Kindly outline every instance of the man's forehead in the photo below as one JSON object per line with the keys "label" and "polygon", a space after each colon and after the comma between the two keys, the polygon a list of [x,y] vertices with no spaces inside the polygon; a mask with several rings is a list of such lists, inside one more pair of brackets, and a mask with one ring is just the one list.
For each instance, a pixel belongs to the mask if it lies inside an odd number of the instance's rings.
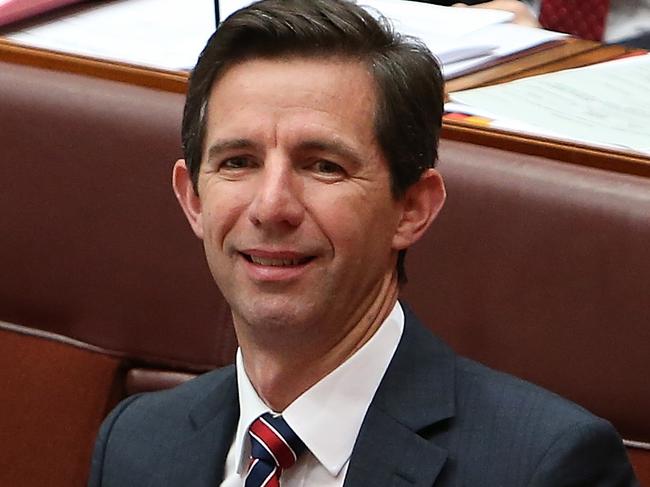
{"label": "man's forehead", "polygon": [[321,151],[345,155],[349,159],[362,159],[363,148],[373,148],[373,152],[378,149],[375,128],[375,91],[372,85],[372,78],[365,65],[356,59],[334,57],[310,58],[293,56],[278,58],[256,58],[234,65],[213,86],[205,122],[204,158],[230,150],[234,144],[247,144],[250,149],[274,146],[281,141],[288,150]]}
{"label": "man's forehead", "polygon": [[364,128],[373,125],[376,109],[376,91],[373,77],[364,63],[356,59],[329,56],[316,58],[292,56],[273,58],[253,58],[231,65],[213,84],[206,107],[205,120],[208,126],[230,124],[247,112],[256,114],[255,121],[269,117],[283,109],[311,114],[320,111],[324,114],[349,122],[354,121]]}
{"label": "man's forehead", "polygon": [[352,70],[358,72],[364,72],[367,76],[367,86],[358,88],[374,94],[376,87],[374,75],[367,62],[357,57],[338,54],[319,54],[315,55],[299,54],[285,54],[276,56],[261,56],[247,57],[225,63],[213,80],[207,98],[206,105],[208,105],[223,79],[232,75],[233,71],[239,72],[248,67],[259,70],[265,67],[297,65],[304,65],[310,72],[321,68],[332,70],[338,68],[344,71]]}

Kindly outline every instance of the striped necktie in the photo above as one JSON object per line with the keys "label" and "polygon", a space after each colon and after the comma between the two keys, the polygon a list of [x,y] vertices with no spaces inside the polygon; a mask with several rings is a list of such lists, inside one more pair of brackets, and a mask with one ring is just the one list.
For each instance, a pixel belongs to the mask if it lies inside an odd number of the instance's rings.
{"label": "striped necktie", "polygon": [[281,416],[274,416],[270,413],[265,413],[254,421],[248,431],[251,444],[251,462],[245,483],[245,487],[280,487],[280,476],[282,471],[292,466],[306,447]]}
{"label": "striped necktie", "polygon": [[584,39],[600,41],[603,37],[605,28],[606,19],[609,7],[609,0],[542,0],[539,17],[540,24],[547,29],[571,34]]}

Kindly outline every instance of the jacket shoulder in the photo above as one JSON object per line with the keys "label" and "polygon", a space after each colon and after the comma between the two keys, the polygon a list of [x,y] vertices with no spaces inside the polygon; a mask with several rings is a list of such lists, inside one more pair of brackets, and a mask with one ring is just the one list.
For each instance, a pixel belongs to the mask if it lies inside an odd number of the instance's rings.
{"label": "jacket shoulder", "polygon": [[459,355],[456,360],[456,396],[457,414],[454,419],[458,433],[457,444],[464,445],[461,450],[452,453],[451,466],[461,476],[476,475],[465,479],[470,486],[487,478],[510,479],[508,485],[552,486],[575,485],[605,486],[612,485],[630,486],[637,485],[621,439],[612,424],[571,401],[543,388],[509,374],[497,371]]}
{"label": "jacket shoulder", "polygon": [[578,422],[600,419],[586,409],[571,401],[551,391],[527,381],[504,372],[498,371],[480,363],[462,356],[456,356],[456,384],[457,398],[461,406],[468,405],[467,399],[471,397],[482,403],[490,409],[512,411],[511,419],[521,416],[526,412],[526,422],[529,423],[537,418],[544,419],[544,423],[549,426],[548,420],[560,427]]}
{"label": "jacket shoulder", "polygon": [[89,487],[99,487],[107,476],[113,478],[128,474],[129,479],[127,483],[116,481],[111,485],[137,485],[138,472],[142,472],[142,485],[148,485],[151,473],[163,458],[170,458],[171,453],[183,439],[193,434],[196,425],[192,421],[192,412],[205,408],[215,415],[220,403],[216,399],[227,399],[234,389],[236,395],[235,369],[233,365],[206,373],[172,389],[135,395],[124,400],[116,406],[104,421],[97,436],[92,462]]}

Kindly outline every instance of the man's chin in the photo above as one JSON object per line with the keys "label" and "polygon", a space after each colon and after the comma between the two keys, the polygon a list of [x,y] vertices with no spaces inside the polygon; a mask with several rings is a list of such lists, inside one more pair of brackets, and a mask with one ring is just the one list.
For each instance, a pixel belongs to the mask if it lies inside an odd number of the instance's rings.
{"label": "man's chin", "polygon": [[313,319],[308,318],[314,314],[309,313],[306,305],[298,306],[294,303],[265,303],[258,300],[253,306],[247,305],[239,307],[240,313],[233,312],[235,319],[235,326],[239,323],[251,329],[266,333],[275,331],[285,333],[298,332],[308,326],[313,326]]}

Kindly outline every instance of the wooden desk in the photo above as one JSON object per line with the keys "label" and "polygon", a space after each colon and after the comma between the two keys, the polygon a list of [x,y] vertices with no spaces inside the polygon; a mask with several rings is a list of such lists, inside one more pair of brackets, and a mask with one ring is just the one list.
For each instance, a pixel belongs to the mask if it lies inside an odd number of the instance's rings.
{"label": "wooden desk", "polygon": [[[650,177],[650,158],[628,152],[597,148],[584,145],[482,127],[454,120],[443,120],[442,137],[503,149],[513,152],[550,157],[561,161],[643,176]],[[621,57],[639,50],[617,45],[604,46],[593,42],[576,39],[568,39],[545,49],[538,49],[524,56],[520,55],[488,68],[447,82],[447,92],[505,82],[524,77],[592,64]],[[9,41],[0,39],[0,60],[14,63],[31,65],[43,68],[71,72],[144,86],[165,91],[185,93],[189,73],[181,71],[164,71],[79,56],[73,56],[35,48],[20,46]]]}
{"label": "wooden desk", "polygon": [[[650,177],[650,158],[630,152],[618,150],[598,148],[582,144],[477,126],[473,124],[455,120],[444,120],[442,136],[448,139],[470,142],[520,153],[548,157],[561,161],[625,173]],[[446,85],[447,92],[502,83],[526,77],[599,63],[638,53],[639,49],[618,45],[601,45],[594,42],[572,38],[554,47],[529,54],[450,81]]]}
{"label": "wooden desk", "polygon": [[593,64],[610,60],[639,51],[638,49],[617,45],[602,45],[598,43],[574,38],[569,38],[547,48],[536,49],[524,55],[519,54],[487,68],[446,82],[447,91],[452,92],[472,88],[502,83],[525,77]]}
{"label": "wooden desk", "polygon": [[188,73],[184,71],[171,71],[159,70],[122,63],[62,53],[19,45],[5,39],[0,38],[0,61],[33,66],[52,70],[70,72],[142,86],[172,92],[185,93],[188,77]]}

